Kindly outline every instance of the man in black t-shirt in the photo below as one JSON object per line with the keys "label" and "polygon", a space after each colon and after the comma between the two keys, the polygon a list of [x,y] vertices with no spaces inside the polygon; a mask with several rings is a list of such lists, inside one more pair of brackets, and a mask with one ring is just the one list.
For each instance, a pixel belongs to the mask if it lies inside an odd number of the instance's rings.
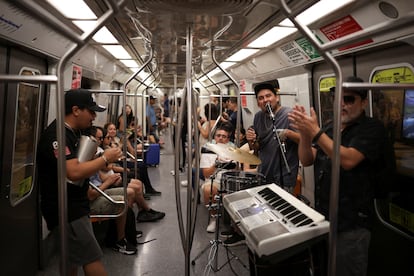
{"label": "man in black t-shirt", "polygon": [[[81,89],[66,91],[65,98],[65,119],[66,145],[65,149],[66,165],[67,192],[68,232],[69,260],[71,267],[70,275],[77,275],[77,267],[82,265],[85,275],[107,275],[101,261],[102,252],[95,238],[89,216],[89,201],[87,195],[88,187],[88,178],[111,162],[115,162],[123,156],[120,148],[112,148],[107,150],[98,158],[84,162],[79,162],[77,155],[82,130],[89,128],[96,116],[96,112],[101,112],[107,109],[96,104],[90,91]],[[41,197],[41,211],[47,223],[48,229],[52,231],[58,231],[58,185],[59,185],[57,168],[58,146],[56,128],[56,121],[53,121],[42,134],[38,145],[37,166]]]}
{"label": "man in black t-shirt", "polygon": [[[341,101],[341,145],[338,153],[334,152],[333,143],[333,128],[332,123],[323,129],[319,128],[316,113],[312,108],[310,115],[306,114],[304,107],[297,105],[289,116],[292,127],[298,130],[300,134],[299,153],[300,160],[304,166],[314,165],[315,183],[315,209],[327,217],[329,216],[332,158],[338,154],[340,159],[340,172],[337,221],[338,225],[336,264],[336,276],[355,275],[367,275],[368,252],[371,234],[370,228],[373,217],[373,202],[375,187],[378,183],[376,176],[385,169],[387,162],[386,154],[390,151],[390,147],[384,126],[381,122],[365,115],[365,109],[368,104],[367,89],[348,88],[343,90],[343,95]],[[349,77],[345,82],[364,82],[359,77]]]}

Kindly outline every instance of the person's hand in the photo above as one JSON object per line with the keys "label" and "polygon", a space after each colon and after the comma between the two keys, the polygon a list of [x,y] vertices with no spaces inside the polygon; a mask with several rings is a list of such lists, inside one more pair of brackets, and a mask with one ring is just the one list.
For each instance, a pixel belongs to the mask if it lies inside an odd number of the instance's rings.
{"label": "person's hand", "polygon": [[287,138],[287,129],[276,129],[276,132],[279,137],[279,138],[281,141],[285,141]]}
{"label": "person's hand", "polygon": [[106,149],[103,154],[108,162],[109,163],[113,163],[118,161],[122,159],[123,156],[122,153],[121,149],[118,147],[113,147]]}
{"label": "person's hand", "polygon": [[257,138],[257,136],[254,129],[252,128],[254,127],[249,127],[246,132],[246,137],[247,141],[252,142],[256,140]]}
{"label": "person's hand", "polygon": [[318,123],[316,114],[313,108],[310,109],[310,115],[307,114],[304,107],[296,105],[293,109],[292,112],[290,112],[288,116],[290,123],[291,127],[297,130],[302,136],[313,137],[317,134],[320,129]]}
{"label": "person's hand", "polygon": [[110,175],[109,174],[108,179],[111,181],[112,185],[118,186],[120,186],[118,185],[122,183],[122,178],[120,173],[115,173]]}

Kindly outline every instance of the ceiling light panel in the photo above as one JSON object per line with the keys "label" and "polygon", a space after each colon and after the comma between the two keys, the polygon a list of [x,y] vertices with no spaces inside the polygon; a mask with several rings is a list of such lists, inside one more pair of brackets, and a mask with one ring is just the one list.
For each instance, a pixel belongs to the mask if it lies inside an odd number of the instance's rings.
{"label": "ceiling light panel", "polygon": [[[93,40],[99,43],[106,44],[115,44],[119,43],[118,41],[106,27],[102,27],[93,37]],[[96,21],[73,21],[73,23],[81,29],[84,33],[88,33],[92,31],[95,27],[96,25]]]}
{"label": "ceiling light panel", "polygon": [[237,52],[231,56],[227,59],[225,60],[228,62],[237,62],[241,61],[258,52],[260,50],[256,49],[241,49],[241,50]]}
{"label": "ceiling light panel", "polygon": [[247,47],[256,48],[262,48],[267,47],[278,41],[291,34],[297,31],[297,29],[293,27],[285,27],[275,26],[248,45]]}
{"label": "ceiling light panel", "polygon": [[127,60],[121,59],[120,61],[126,66],[130,68],[137,68],[139,67],[136,61],[134,60],[129,59]]}
{"label": "ceiling light panel", "polygon": [[53,6],[61,13],[67,18],[77,20],[75,19],[90,20],[97,19],[96,15],[95,15],[86,3],[82,0],[73,0],[69,1],[63,0],[46,0],[49,4]]}
{"label": "ceiling light panel", "polygon": [[103,49],[104,48],[114,56],[115,58],[120,59],[132,59],[132,58],[128,53],[123,46],[119,45],[102,45]]}

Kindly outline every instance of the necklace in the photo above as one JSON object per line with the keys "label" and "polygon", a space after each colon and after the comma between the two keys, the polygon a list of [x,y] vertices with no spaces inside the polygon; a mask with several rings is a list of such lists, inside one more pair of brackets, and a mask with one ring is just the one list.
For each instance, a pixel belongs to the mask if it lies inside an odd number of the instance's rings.
{"label": "necklace", "polygon": [[77,133],[75,131],[67,122],[64,122],[66,128],[68,129],[79,139],[81,135],[81,131],[79,129]]}

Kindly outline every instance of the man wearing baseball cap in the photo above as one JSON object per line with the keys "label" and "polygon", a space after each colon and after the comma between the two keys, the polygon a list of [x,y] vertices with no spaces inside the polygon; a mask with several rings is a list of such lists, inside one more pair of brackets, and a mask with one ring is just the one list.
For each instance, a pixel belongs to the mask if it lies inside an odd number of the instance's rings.
{"label": "man wearing baseball cap", "polygon": [[[258,166],[258,171],[266,177],[266,182],[279,184],[283,188],[292,193],[296,184],[299,161],[298,163],[297,146],[299,135],[289,127],[288,114],[291,110],[291,108],[280,105],[280,97],[277,92],[278,85],[271,82],[263,82],[254,86],[257,104],[260,109],[254,116],[253,126],[249,127],[246,133],[247,140],[251,149],[256,151],[262,163]],[[284,153],[286,159],[282,158]],[[275,129],[278,134],[274,133]],[[278,135],[279,139],[275,136]]]}
{"label": "man wearing baseball cap", "polygon": [[[79,162],[77,155],[82,131],[92,126],[92,123],[96,116],[96,112],[101,112],[107,109],[97,104],[94,100],[90,91],[84,89],[68,90],[65,95],[65,133],[66,145],[65,149],[66,167],[67,202],[68,222],[68,252],[70,267],[70,275],[77,275],[78,266],[82,266],[85,275],[107,275],[101,260],[103,254],[95,237],[89,217],[89,201],[87,195],[89,177],[93,175],[108,164],[116,161],[123,156],[120,148],[112,148],[105,150],[101,157],[85,162]],[[38,146],[37,166],[41,197],[41,211],[47,223],[48,229],[54,233],[58,233],[58,182],[57,159],[62,157],[57,155],[59,146],[57,140],[56,119],[46,129],[41,136]]]}

